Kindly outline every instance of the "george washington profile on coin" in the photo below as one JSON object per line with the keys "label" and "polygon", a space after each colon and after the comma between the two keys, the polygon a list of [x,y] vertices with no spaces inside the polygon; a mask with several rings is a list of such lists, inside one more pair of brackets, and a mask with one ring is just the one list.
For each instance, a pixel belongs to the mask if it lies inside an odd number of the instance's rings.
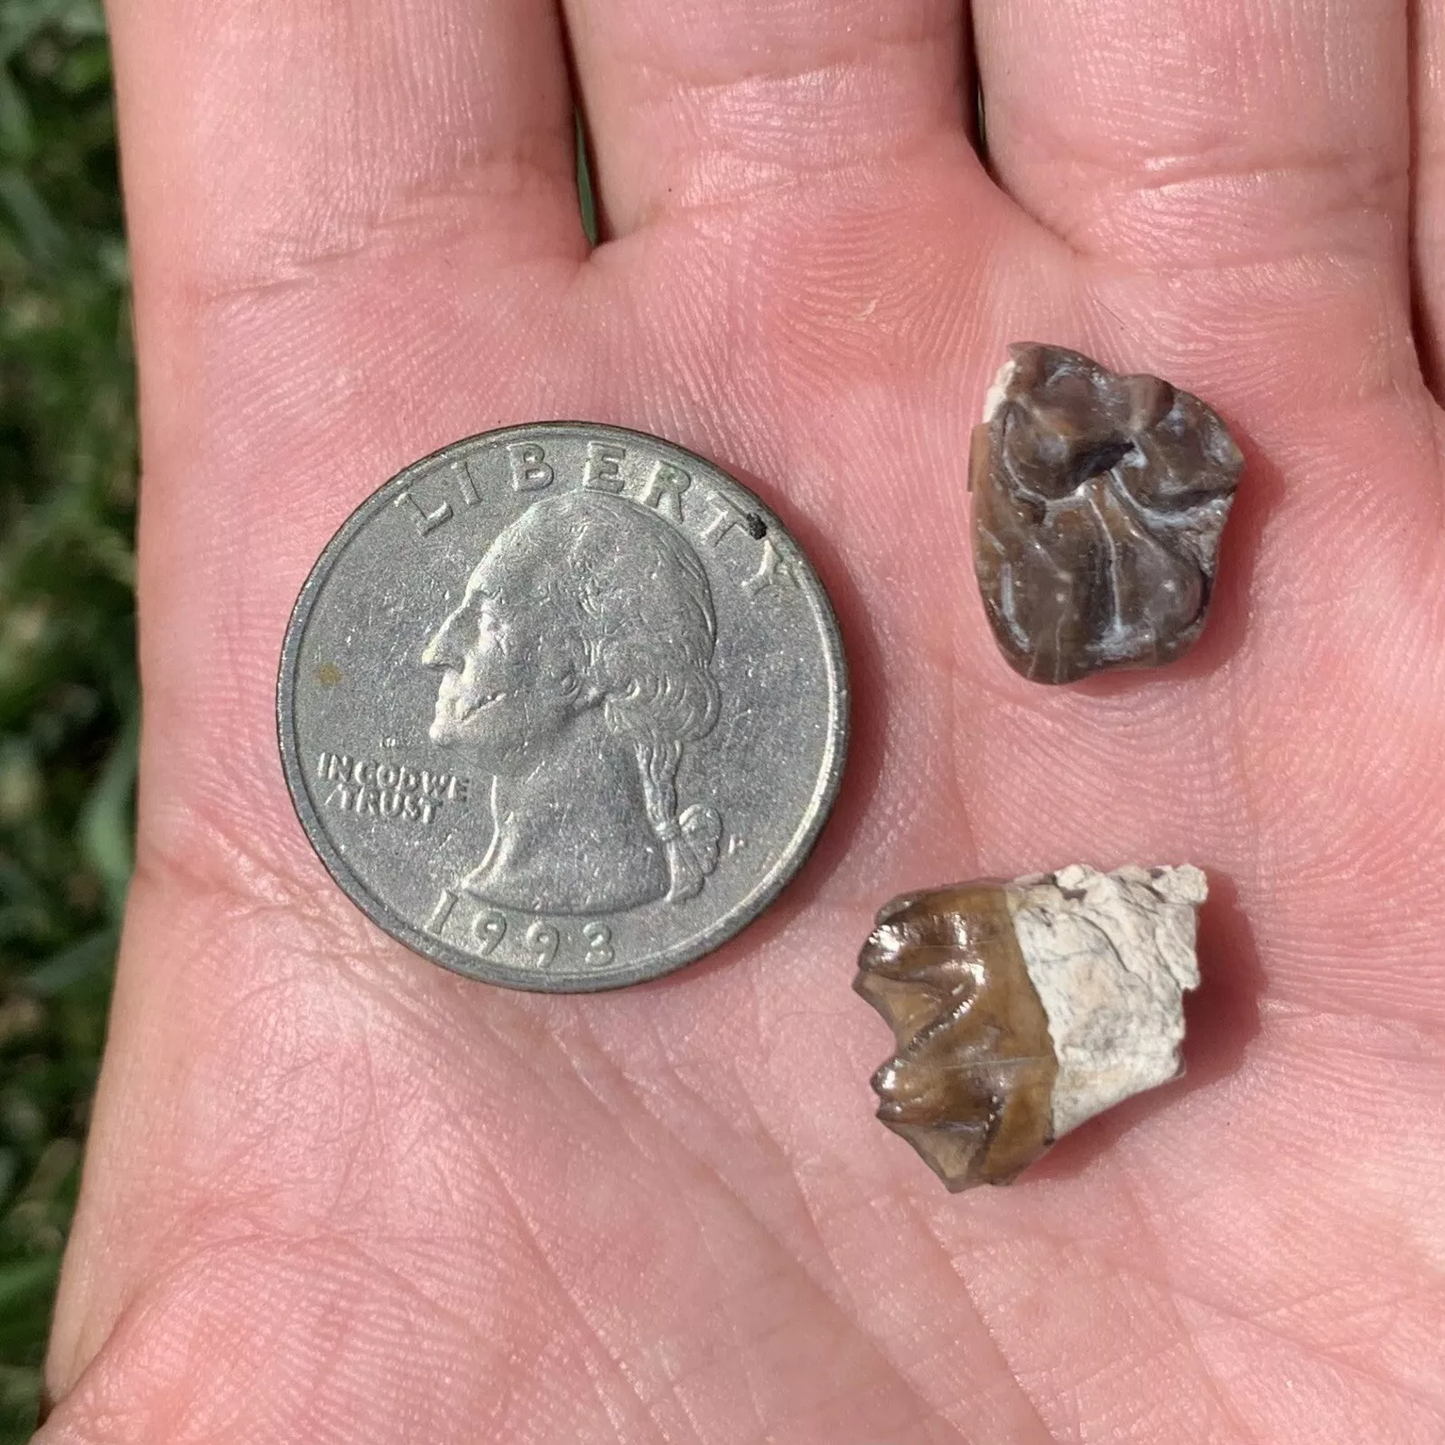
{"label": "george washington profile on coin", "polygon": [[477,772],[491,775],[492,834],[484,853],[457,886],[475,899],[532,913],[607,914],[664,899],[675,903],[696,896],[717,864],[721,822],[714,807],[679,800],[678,774],[686,749],[708,737],[718,719],[719,690],[711,668],[718,633],[712,595],[702,563],[687,538],[657,511],[617,495],[583,490],[538,500],[500,532],[470,573],[462,599],[427,642],[421,661],[441,673],[429,735],[436,744],[464,753]]}

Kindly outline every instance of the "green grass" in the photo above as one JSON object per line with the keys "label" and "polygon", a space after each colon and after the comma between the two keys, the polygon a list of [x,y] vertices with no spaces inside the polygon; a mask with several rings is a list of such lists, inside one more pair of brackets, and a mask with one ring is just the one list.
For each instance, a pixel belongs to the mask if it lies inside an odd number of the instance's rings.
{"label": "green grass", "polygon": [[130,867],[137,698],[133,644],[134,389],[108,53],[97,0],[0,0],[0,1442],[27,1440],[33,1429],[53,1290],[78,1182],[80,1153],[100,1053],[120,911]]}

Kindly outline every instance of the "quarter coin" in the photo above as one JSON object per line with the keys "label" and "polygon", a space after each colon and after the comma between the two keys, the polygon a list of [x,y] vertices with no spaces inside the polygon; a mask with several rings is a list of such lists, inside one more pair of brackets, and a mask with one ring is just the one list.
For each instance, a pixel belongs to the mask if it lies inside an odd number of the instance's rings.
{"label": "quarter coin", "polygon": [[844,763],[848,715],[846,669],[836,620],[816,572],[776,516],[739,483],[701,456],[642,433],[583,423],[536,423],[465,439],[411,465],[361,504],[326,547],[300,593],[284,640],[278,690],[279,743],[290,793],[307,836],[340,887],[382,929],[433,961],[477,980],[539,991],[584,991],[618,987],[660,976],[717,948],[763,911],[801,866],[833,805]]}

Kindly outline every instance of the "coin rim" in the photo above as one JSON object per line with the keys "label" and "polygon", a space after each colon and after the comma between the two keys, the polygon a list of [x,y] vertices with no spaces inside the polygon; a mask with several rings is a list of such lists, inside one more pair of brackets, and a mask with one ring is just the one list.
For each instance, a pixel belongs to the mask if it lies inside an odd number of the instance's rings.
{"label": "coin rim", "polygon": [[[845,770],[851,732],[851,700],[847,662],[836,614],[820,575],[787,526],[760,498],[714,461],[679,444],[634,429],[582,421],[550,421],[497,428],[455,440],[415,460],[362,499],[340,525],[312,565],[289,616],[282,645],[277,683],[276,720],[278,742],[288,794],[307,840],[343,894],[370,921],[423,958],[466,978],[527,992],[574,993],[610,991],[663,977],[712,953],[755,921],[777,898],[809,858],[834,807]],[[495,968],[408,923],[373,893],[332,840],[310,799],[294,723],[299,653],[311,612],[337,559],[362,528],[385,493],[400,489],[441,458],[459,449],[540,432],[566,434],[580,431],[595,436],[638,439],[681,460],[718,474],[787,539],[812,578],[809,594],[823,638],[826,669],[832,686],[828,765],[815,783],[808,808],[793,837],[761,884],[702,934],[651,955],[645,963],[616,974],[597,976],[546,974]]]}

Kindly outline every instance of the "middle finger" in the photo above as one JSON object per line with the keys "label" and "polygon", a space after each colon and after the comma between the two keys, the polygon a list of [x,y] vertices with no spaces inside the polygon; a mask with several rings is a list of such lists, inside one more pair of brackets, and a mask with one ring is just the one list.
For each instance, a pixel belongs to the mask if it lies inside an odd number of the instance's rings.
{"label": "middle finger", "polygon": [[664,215],[750,195],[809,177],[839,177],[942,141],[965,151],[962,18],[959,0],[832,0],[826,5],[794,0],[564,0],[594,152],[604,229],[610,235],[622,235]]}

